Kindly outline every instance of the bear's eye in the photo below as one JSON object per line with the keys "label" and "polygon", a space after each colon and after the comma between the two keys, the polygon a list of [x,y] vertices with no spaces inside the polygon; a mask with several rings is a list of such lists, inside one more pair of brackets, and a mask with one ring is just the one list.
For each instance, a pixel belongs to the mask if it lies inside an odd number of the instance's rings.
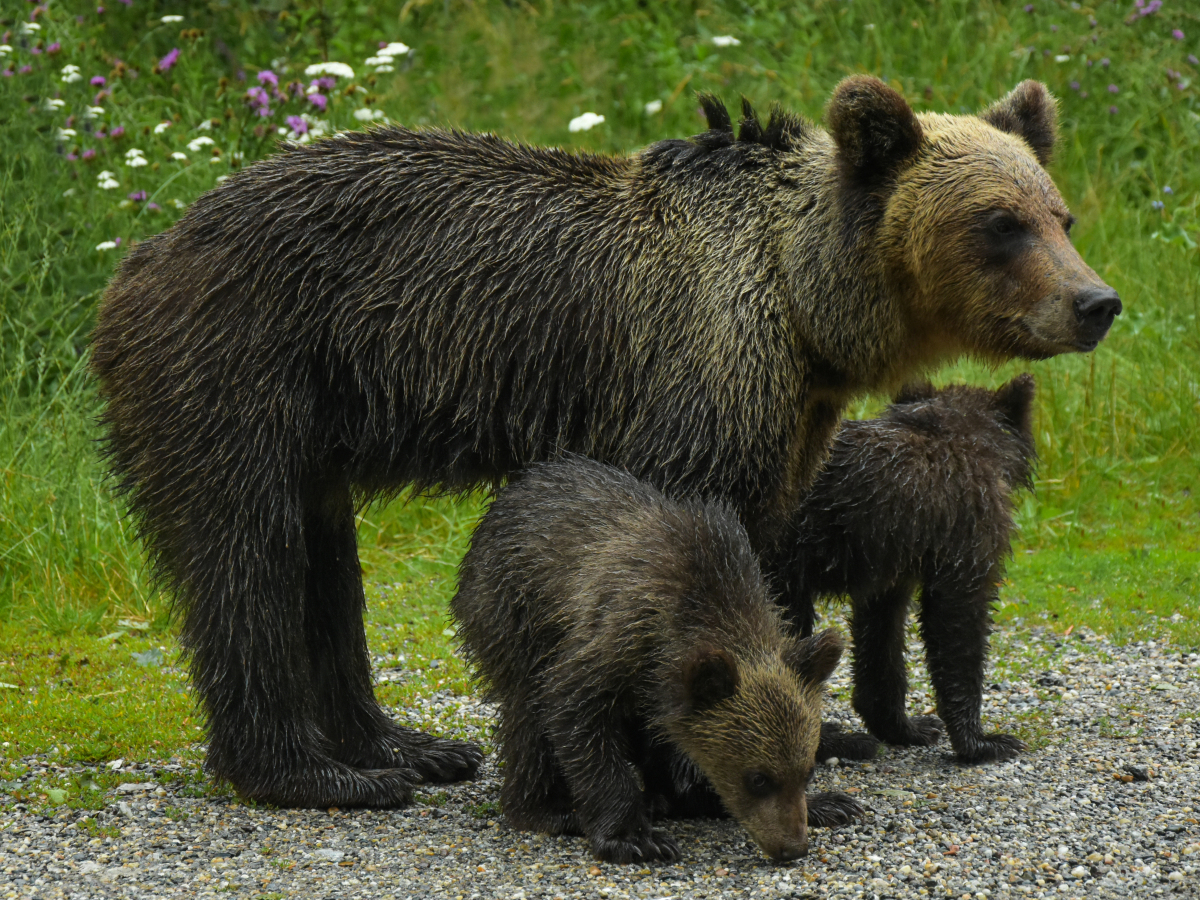
{"label": "bear's eye", "polygon": [[1071,233],[1072,226],[1075,224],[1076,220],[1074,216],[1068,216],[1064,224],[1064,230],[1067,236],[1069,237]]}
{"label": "bear's eye", "polygon": [[1018,222],[1010,216],[1006,215],[1001,215],[993,218],[990,224],[990,229],[993,234],[1002,237],[1010,237],[1018,233],[1020,226]]}
{"label": "bear's eye", "polygon": [[777,789],[775,781],[768,775],[761,772],[753,771],[745,774],[743,779],[745,790],[752,796],[762,798],[774,793]]}

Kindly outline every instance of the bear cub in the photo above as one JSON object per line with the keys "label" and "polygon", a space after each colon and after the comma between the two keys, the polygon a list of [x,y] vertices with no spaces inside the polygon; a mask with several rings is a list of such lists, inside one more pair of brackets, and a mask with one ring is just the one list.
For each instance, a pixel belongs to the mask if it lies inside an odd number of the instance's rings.
{"label": "bear cub", "polygon": [[[849,594],[852,605],[854,707],[873,736],[900,745],[933,745],[945,727],[958,759],[973,763],[1011,758],[1024,747],[1017,738],[1003,733],[984,734],[980,716],[991,608],[1009,555],[1014,490],[1031,487],[1036,456],[1030,420],[1035,381],[1025,373],[995,391],[965,386],[909,386],[878,419],[845,422],[836,437],[827,463],[804,500],[795,533],[789,616],[802,635],[814,630],[813,600]],[[919,627],[940,717],[909,718],[906,714],[905,625],[909,604],[919,588]],[[819,755],[838,755],[835,735],[825,734]]]}
{"label": "bear cub", "polygon": [[679,859],[679,848],[669,835],[652,827],[652,799],[643,789],[644,769],[662,743],[675,747],[705,775],[724,805],[771,859],[790,860],[807,853],[807,824],[844,824],[863,810],[846,794],[805,795],[815,762],[823,684],[841,657],[842,641],[832,630],[802,639],[789,636],[779,607],[768,597],[757,560],[739,519],[723,504],[674,500],[619,470],[577,456],[533,467],[501,491],[480,523],[460,567],[460,586],[450,606],[466,655],[499,708],[495,739],[504,767],[502,806],[509,823],[520,829],[586,835],[597,858],[616,863]]}

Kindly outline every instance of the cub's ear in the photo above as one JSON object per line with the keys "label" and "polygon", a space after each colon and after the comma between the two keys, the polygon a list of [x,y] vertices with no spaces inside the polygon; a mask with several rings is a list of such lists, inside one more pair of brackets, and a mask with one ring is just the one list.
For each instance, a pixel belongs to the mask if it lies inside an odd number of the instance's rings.
{"label": "cub's ear", "polygon": [[906,383],[893,398],[893,404],[906,404],[933,399],[937,395],[937,390],[931,382],[927,381]]}
{"label": "cub's ear", "polygon": [[1050,161],[1057,138],[1057,102],[1042,83],[1032,80],[1022,82],[1006,96],[986,109],[979,117],[999,130],[1021,137],[1028,143],[1041,165],[1046,166]]}
{"label": "cub's ear", "polygon": [[796,640],[785,656],[785,662],[804,682],[818,684],[825,682],[839,663],[845,644],[836,630],[828,629],[820,633],[803,639]]}
{"label": "cub's ear", "polygon": [[1010,425],[1017,434],[1026,439],[1032,439],[1032,406],[1036,391],[1035,381],[1031,374],[1024,373],[1017,376],[996,391],[994,397],[995,404],[1005,422]]}
{"label": "cub's ear", "polygon": [[835,89],[827,107],[826,118],[829,129],[837,145],[839,161],[844,171],[855,182],[874,185],[890,177],[917,153],[923,139],[922,128],[914,113],[901,95],[878,79],[870,76],[858,75],[844,79]]}
{"label": "cub's ear", "polygon": [[701,712],[734,695],[737,691],[739,679],[736,661],[727,651],[710,647],[702,647],[696,649],[686,660],[683,667],[683,681],[686,707],[689,712]]}

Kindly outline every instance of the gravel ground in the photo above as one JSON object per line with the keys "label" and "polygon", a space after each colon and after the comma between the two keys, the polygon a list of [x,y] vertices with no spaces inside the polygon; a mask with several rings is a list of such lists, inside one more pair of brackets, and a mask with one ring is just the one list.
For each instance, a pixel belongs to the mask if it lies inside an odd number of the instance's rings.
{"label": "gravel ground", "polygon": [[[955,766],[945,742],[936,748],[890,749],[873,763],[821,766],[813,788],[850,790],[871,808],[866,820],[855,827],[813,830],[811,855],[791,865],[770,866],[735,823],[725,821],[666,822],[685,855],[678,865],[651,867],[595,864],[580,838],[545,838],[509,830],[495,811],[499,782],[490,764],[476,783],[426,788],[418,806],[398,811],[304,811],[251,808],[226,797],[189,798],[179,780],[194,764],[127,764],[122,770],[135,780],[102,811],[28,809],[6,798],[0,817],[0,900],[13,897],[138,898],[229,895],[254,898],[523,898],[859,897],[1200,897],[1200,656],[1152,642],[1116,647],[1086,632],[1066,638],[1036,629],[1001,630],[993,638],[994,667],[985,706],[985,723],[1019,730],[1034,747],[1016,761],[983,767]],[[435,694],[420,711],[422,722],[454,722],[463,737],[486,735],[488,707],[473,700]],[[833,679],[828,714],[852,727],[847,666]],[[89,771],[28,757],[26,780]],[[928,706],[925,682],[915,679],[911,707]]]}

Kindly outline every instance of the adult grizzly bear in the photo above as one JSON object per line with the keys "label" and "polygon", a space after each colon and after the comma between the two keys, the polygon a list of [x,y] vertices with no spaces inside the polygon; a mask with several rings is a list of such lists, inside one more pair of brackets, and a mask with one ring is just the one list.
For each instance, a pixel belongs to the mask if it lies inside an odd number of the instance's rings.
{"label": "adult grizzly bear", "polygon": [[502,810],[513,827],[552,833],[585,833],[599,859],[621,863],[679,858],[679,848],[669,834],[651,828],[651,809],[636,772],[652,787],[659,742],[695,767],[767,855],[777,860],[792,860],[808,852],[807,824],[842,824],[863,811],[846,793],[806,795],[819,740],[822,685],[841,657],[842,641],[833,630],[801,640],[787,634],[780,608],[768,596],[757,559],[738,518],[723,504],[692,499],[676,501],[621,471],[583,458],[537,464],[503,489],[480,522],[460,567],[460,587],[450,605],[464,649],[499,707],[496,742],[503,766]]}
{"label": "adult grizzly bear", "polygon": [[[995,391],[956,384],[936,391],[928,384],[908,386],[877,419],[846,422],[834,438],[829,458],[804,500],[786,543],[796,549],[785,577],[794,621],[800,634],[812,634],[813,599],[848,594],[852,602],[854,686],[853,704],[872,734],[892,744],[927,745],[936,742],[944,725],[957,756],[966,763],[1010,758],[1024,746],[1017,738],[1003,733],[984,734],[980,716],[991,610],[1011,547],[1013,495],[1021,487],[1031,488],[1035,454],[1031,420],[1035,387],[1031,376],[1022,374]],[[905,624],[910,603],[919,589],[919,624],[940,718],[910,719],[906,714]]]}
{"label": "adult grizzly bear", "polygon": [[354,525],[355,505],[403,487],[456,490],[487,484],[566,449],[615,464],[669,492],[724,498],[741,516],[757,549],[769,549],[819,467],[846,400],[867,390],[897,386],[919,370],[960,354],[1037,359],[1096,347],[1121,307],[1117,296],[1083,261],[1067,239],[1071,217],[1043,167],[1055,138],[1056,104],[1040,83],[1026,82],[979,116],[915,115],[899,94],[872,77],[843,80],[829,101],[828,133],[797,117],[777,113],[764,129],[748,108],[737,139],[722,105],[705,98],[711,130],[695,138],[661,142],[625,158],[526,147],[489,135],[383,128],[293,148],[242,171],[199,199],[171,229],[138,245],[125,259],[100,306],[92,362],[101,385],[109,457],[158,572],[183,611],[182,641],[209,725],[208,769],[249,797],[290,806],[388,806],[408,802],[414,780],[469,777],[481,758],[477,748],[397,726],[373,698]]}

